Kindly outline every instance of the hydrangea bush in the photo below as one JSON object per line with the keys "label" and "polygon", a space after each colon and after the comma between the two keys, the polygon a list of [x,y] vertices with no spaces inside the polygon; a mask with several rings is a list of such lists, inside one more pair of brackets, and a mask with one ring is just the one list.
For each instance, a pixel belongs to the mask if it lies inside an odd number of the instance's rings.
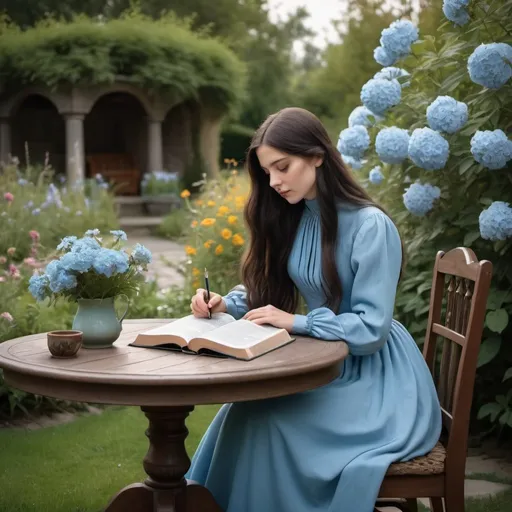
{"label": "hydrangea bush", "polygon": [[[494,269],[483,340],[479,356],[474,415],[512,426],[512,403],[494,399],[496,395],[512,395],[512,359],[504,341],[512,338],[512,145],[510,138],[512,122],[512,47],[509,43],[512,30],[512,4],[504,0],[497,0],[491,3],[463,0],[444,0],[443,10],[445,18],[436,37],[419,35],[407,20],[398,20],[382,32],[380,44],[373,56],[383,67],[361,88],[361,105],[366,119],[375,119],[372,123],[362,122],[371,138],[356,176],[387,209],[397,223],[405,244],[407,267],[400,286],[396,304],[398,319],[406,325],[419,342],[423,342],[428,312],[433,263],[437,251],[463,246],[472,248],[479,259],[492,260]],[[379,116],[373,118],[367,110]]]}

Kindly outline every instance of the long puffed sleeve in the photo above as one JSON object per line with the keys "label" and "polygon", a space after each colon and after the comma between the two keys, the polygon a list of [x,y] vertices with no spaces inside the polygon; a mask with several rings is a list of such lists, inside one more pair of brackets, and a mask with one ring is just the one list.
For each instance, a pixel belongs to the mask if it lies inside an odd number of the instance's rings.
{"label": "long puffed sleeve", "polygon": [[[402,257],[400,237],[394,224],[384,213],[378,212],[373,214],[363,221],[355,236],[350,262],[354,277],[350,300],[350,311],[337,315],[325,307],[314,309],[306,315],[295,315],[293,329],[296,334],[310,336],[325,340],[343,340],[348,344],[350,352],[354,355],[369,355],[379,350],[385,343],[390,331],[393,314],[396,289],[399,277]],[[343,293],[351,293],[346,289]]]}
{"label": "long puffed sleeve", "polygon": [[237,320],[243,317],[248,311],[248,307],[246,297],[246,292],[242,286],[237,286],[226,295],[222,297],[227,307],[227,313],[234,317]]}

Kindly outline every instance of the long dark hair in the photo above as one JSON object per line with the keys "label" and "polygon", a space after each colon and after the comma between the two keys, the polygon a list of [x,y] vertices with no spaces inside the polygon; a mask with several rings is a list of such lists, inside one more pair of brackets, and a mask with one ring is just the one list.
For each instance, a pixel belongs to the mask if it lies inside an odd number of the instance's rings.
{"label": "long dark hair", "polygon": [[309,111],[299,108],[285,108],[267,118],[255,133],[247,154],[246,166],[251,180],[251,190],[244,214],[250,233],[250,241],[242,263],[242,279],[247,291],[247,301],[250,309],[270,304],[287,312],[294,313],[298,304],[299,294],[287,271],[288,260],[304,207],[304,200],[292,205],[278,196],[269,183],[269,177],[262,169],[255,149],[264,144],[288,154],[305,157],[322,157],[322,164],[316,169],[316,197],[320,212],[323,280],[327,306],[336,313],[342,300],[342,285],[337,271],[335,255],[338,229],[337,203],[343,201],[360,207],[372,205],[382,210],[356,181],[346,167],[338,150],[333,146],[325,129],[319,119]]}

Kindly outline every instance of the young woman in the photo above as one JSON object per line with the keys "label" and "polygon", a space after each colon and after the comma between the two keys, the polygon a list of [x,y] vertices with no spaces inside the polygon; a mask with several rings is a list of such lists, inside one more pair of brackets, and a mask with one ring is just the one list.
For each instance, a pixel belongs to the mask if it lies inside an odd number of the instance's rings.
{"label": "young woman", "polygon": [[[284,328],[293,333],[326,340],[345,340],[350,352],[337,379],[319,389],[286,397],[223,405],[200,443],[187,477],[207,487],[225,512],[372,512],[387,468],[392,462],[420,456],[430,451],[438,440],[441,428],[440,408],[431,375],[413,338],[393,317],[395,295],[403,261],[401,241],[394,223],[354,180],[319,120],[309,111],[290,107],[270,116],[257,131],[248,152],[247,167],[253,187],[244,213],[250,232],[250,244],[241,270],[246,292],[234,291],[224,297],[212,293],[209,305],[214,312],[226,311],[236,317]],[[206,316],[209,311],[201,288],[190,302],[195,316]],[[309,311],[306,315],[296,314],[299,294],[305,299]]]}

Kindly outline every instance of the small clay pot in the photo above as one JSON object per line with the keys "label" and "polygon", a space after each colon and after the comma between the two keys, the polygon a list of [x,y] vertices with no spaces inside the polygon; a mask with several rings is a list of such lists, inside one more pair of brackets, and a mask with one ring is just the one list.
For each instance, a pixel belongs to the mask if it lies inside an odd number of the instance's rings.
{"label": "small clay pot", "polygon": [[82,331],[74,330],[58,330],[47,333],[47,341],[49,350],[53,357],[60,358],[70,358],[75,356],[82,345],[82,339],[83,335]]}

